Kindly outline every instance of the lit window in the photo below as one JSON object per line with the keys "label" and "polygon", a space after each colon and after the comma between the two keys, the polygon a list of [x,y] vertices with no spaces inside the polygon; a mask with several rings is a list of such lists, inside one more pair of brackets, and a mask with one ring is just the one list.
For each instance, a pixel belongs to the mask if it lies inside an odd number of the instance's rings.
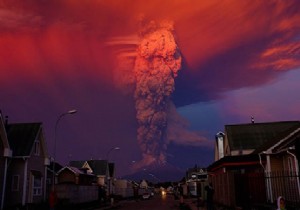
{"label": "lit window", "polygon": [[19,189],[19,175],[13,175],[12,178],[12,191],[18,191]]}

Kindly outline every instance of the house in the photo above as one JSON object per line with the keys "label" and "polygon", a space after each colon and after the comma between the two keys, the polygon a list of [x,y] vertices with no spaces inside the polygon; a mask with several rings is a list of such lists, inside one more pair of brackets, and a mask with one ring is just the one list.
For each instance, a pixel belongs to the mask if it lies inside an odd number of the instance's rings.
{"label": "house", "polygon": [[58,182],[55,186],[56,193],[59,200],[66,200],[70,203],[75,204],[96,201],[98,198],[98,187],[95,183],[96,176],[93,174],[88,172],[87,168],[78,168],[70,166],[66,166],[61,169],[57,174],[57,178]]}
{"label": "house", "polygon": [[205,195],[205,188],[208,184],[208,176],[207,169],[205,168],[199,167],[196,164],[195,167],[191,168],[189,168],[186,172],[186,177],[185,177],[189,192],[187,193],[192,196],[203,197],[204,199]]}
{"label": "house", "polygon": [[69,183],[67,184],[86,185],[93,185],[91,184],[95,183],[95,178],[96,178],[94,174],[88,172],[86,169],[73,167],[71,166],[67,166],[58,171],[57,176],[58,183],[56,184]]}
{"label": "house", "polygon": [[5,206],[25,205],[35,203],[40,203],[46,200],[47,165],[49,164],[48,153],[44,136],[42,123],[18,123],[14,124],[6,124],[6,129],[7,137],[12,153],[12,157],[10,160],[7,170],[7,178],[6,191]]}
{"label": "house", "polygon": [[79,168],[86,168],[87,170],[87,172],[95,174],[97,177],[97,184],[101,186],[102,186],[106,185],[111,178],[114,177],[114,163],[108,163],[108,161],[106,160],[90,160],[86,161],[70,161],[70,166],[76,167]]}
{"label": "house", "polygon": [[6,133],[5,126],[2,115],[1,111],[0,114],[0,172],[1,170],[0,177],[0,205],[1,203],[0,209],[2,210],[4,206],[5,196],[6,186],[7,174],[8,162],[10,159],[12,155],[12,152],[9,145]]}
{"label": "house", "polygon": [[240,206],[244,204],[266,202],[275,203],[278,196],[281,195],[285,197],[288,203],[292,206],[300,203],[300,198],[299,191],[300,187],[299,182],[299,164],[297,156],[299,153],[299,145],[300,129],[300,121],[284,121],[278,122],[256,123],[253,122],[248,124],[225,125],[225,132],[220,132],[216,134],[215,149],[215,162],[211,164],[208,168],[211,180],[215,186],[216,197],[218,202],[228,206]]}

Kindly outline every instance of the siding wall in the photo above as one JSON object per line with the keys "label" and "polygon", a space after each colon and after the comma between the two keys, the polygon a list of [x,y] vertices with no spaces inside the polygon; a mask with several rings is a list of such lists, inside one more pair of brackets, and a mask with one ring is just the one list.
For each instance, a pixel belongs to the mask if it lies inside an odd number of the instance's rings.
{"label": "siding wall", "polygon": [[67,183],[72,183],[76,184],[76,177],[74,173],[68,170],[65,170],[61,172],[58,177],[58,183],[64,183],[69,182]]}
{"label": "siding wall", "polygon": [[[23,189],[24,179],[24,171],[25,159],[21,158],[12,158],[10,162],[9,162],[7,178],[6,195],[6,206],[11,206],[20,205],[22,202]],[[44,183],[45,179],[45,175],[44,154],[41,148],[41,152],[39,156],[33,154],[28,160],[27,171],[26,190],[26,203],[39,203],[43,201],[44,197],[43,192],[44,194],[44,185],[42,182],[42,194],[37,196],[33,196],[32,187],[33,186],[32,179],[32,170],[36,171],[41,174],[42,180]],[[14,175],[19,175],[19,191],[12,191],[12,179]],[[31,198],[32,195],[32,200]]]}
{"label": "siding wall", "polygon": [[[24,182],[23,177],[24,179],[24,165],[25,161],[22,159],[11,159],[11,160],[8,167],[7,186],[6,187],[6,199],[5,206],[12,206],[16,205],[21,204],[22,200],[23,182]],[[12,179],[14,175],[18,175],[19,177],[19,182],[18,191],[12,191]]]}
{"label": "siding wall", "polygon": [[44,158],[42,153],[38,156],[32,154],[30,159],[28,161],[28,167],[27,178],[28,182],[27,191],[27,197],[26,202],[31,202],[31,200],[30,196],[32,196],[32,203],[39,203],[43,201],[44,197],[43,192],[44,194],[44,184],[43,182],[42,185],[42,194],[37,196],[34,196],[32,190],[33,183],[32,182],[32,170],[37,171],[41,174],[42,180],[42,182],[46,181],[45,180],[45,171]]}
{"label": "siding wall", "polygon": [[280,171],[284,170],[284,168],[283,161],[281,156],[271,155],[270,157],[271,167],[271,171]]}
{"label": "siding wall", "polygon": [[2,204],[2,197],[3,191],[2,193],[3,185],[4,172],[5,164],[5,158],[2,156],[0,156],[0,172],[1,170],[0,177],[0,204]]}

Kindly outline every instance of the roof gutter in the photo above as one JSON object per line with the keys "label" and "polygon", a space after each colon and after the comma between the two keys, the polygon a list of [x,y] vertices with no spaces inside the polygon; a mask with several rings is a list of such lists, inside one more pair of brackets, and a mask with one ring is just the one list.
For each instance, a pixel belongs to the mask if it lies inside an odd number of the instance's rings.
{"label": "roof gutter", "polygon": [[298,173],[299,175],[298,161],[296,156],[288,150],[287,149],[287,153],[291,155],[292,157],[293,155],[294,161],[296,172],[297,181],[298,193],[300,197],[300,190],[299,192],[300,188],[299,178]]}
{"label": "roof gutter", "polygon": [[294,135],[295,134],[300,131],[300,128],[299,128],[295,130],[287,136],[283,138],[274,145],[267,150],[266,149],[266,153],[270,153],[269,154],[273,152],[271,151],[287,139]]}

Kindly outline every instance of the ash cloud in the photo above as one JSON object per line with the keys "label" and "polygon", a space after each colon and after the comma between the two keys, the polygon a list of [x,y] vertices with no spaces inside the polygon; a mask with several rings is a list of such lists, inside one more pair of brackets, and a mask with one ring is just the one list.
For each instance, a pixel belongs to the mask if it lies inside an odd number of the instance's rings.
{"label": "ash cloud", "polygon": [[134,94],[136,111],[136,116],[138,124],[137,135],[137,140],[143,155],[142,165],[145,164],[149,164],[155,161],[163,164],[166,160],[166,154],[167,145],[165,140],[166,138],[167,132],[168,111],[171,104],[171,96],[174,90],[175,84],[175,78],[181,67],[181,55],[173,34],[173,27],[171,22],[165,22],[158,24],[152,21],[150,23],[143,25],[140,34],[141,38],[141,42],[138,48],[134,69],[136,81],[136,86]]}
{"label": "ash cloud", "polygon": [[128,36],[114,37],[105,43],[114,50],[115,63],[113,74],[114,82],[116,87],[126,94],[132,94],[135,102],[137,126],[137,141],[143,158],[133,166],[137,169],[154,163],[163,164],[166,162],[166,158],[168,144],[172,142],[181,145],[211,146],[208,140],[197,133],[188,130],[188,124],[186,120],[177,113],[176,108],[172,101],[172,96],[175,90],[175,81],[182,66],[182,56],[175,38],[174,22],[168,21],[149,21],[143,16],[139,16],[139,29],[138,36]]}

